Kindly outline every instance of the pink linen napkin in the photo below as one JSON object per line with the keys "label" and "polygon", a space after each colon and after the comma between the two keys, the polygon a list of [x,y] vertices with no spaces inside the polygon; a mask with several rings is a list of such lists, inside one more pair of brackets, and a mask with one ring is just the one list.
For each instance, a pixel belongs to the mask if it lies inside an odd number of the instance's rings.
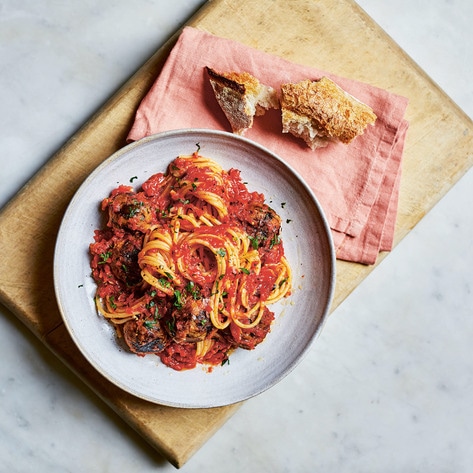
{"label": "pink linen napkin", "polygon": [[309,67],[292,63],[282,58],[259,51],[232,40],[219,37],[191,27],[185,27],[171,52],[159,76],[141,103],[136,113],[135,120],[128,136],[128,141],[133,141],[154,133],[183,128],[201,128],[231,131],[230,125],[216,101],[205,70],[205,65],[221,72],[233,71],[248,72],[265,84],[279,90],[281,84],[309,79],[315,80],[325,75],[355,97],[370,106],[378,117],[374,126],[369,126],[365,133],[348,145],[333,143],[313,151],[302,141],[282,132],[280,110],[269,110],[264,116],[256,117],[252,128],[246,132],[245,137],[262,144],[285,160],[300,173],[314,192],[325,213],[332,231],[337,258],[365,264],[374,264],[380,251],[388,251],[392,249],[396,217],[403,148],[408,124],[404,117],[408,100],[385,90]]}

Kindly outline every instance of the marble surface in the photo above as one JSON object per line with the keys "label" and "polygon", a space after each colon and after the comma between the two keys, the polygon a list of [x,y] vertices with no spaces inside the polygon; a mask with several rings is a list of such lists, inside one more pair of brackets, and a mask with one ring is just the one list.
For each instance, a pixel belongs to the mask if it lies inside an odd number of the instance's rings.
{"label": "marble surface", "polygon": [[[472,299],[473,273],[473,215],[471,211],[473,174],[471,170],[439,203],[333,314],[316,344],[300,366],[273,389],[249,401],[185,465],[181,471],[260,472],[470,472],[473,464],[473,354],[470,341],[473,334]],[[33,174],[170,35],[204,2],[200,0],[134,0],[59,2],[52,0],[1,0],[0,5],[0,142],[3,148],[0,157],[0,206],[4,205]],[[0,471],[29,473],[135,471],[171,472],[176,470],[151,449],[80,382],[4,308],[0,306]],[[473,118],[473,4],[471,0],[399,1],[359,0],[360,4],[468,114]]]}

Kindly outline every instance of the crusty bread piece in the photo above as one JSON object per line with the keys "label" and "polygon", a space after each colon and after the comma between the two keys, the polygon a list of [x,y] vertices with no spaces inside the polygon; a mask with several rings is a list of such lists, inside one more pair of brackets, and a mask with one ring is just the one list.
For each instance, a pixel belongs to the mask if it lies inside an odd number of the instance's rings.
{"label": "crusty bread piece", "polygon": [[327,77],[323,77],[317,81],[305,80],[298,83],[290,83],[281,85],[281,106],[283,133],[290,133],[297,137],[302,138],[310,148],[314,149],[325,146],[331,141],[338,141],[347,144],[364,132],[368,124],[374,124],[377,118],[372,109],[349,94]]}
{"label": "crusty bread piece", "polygon": [[217,101],[230,123],[233,132],[237,134],[242,135],[253,126],[254,115],[263,115],[267,109],[274,108],[279,108],[279,102],[276,91],[271,87],[260,83],[258,79],[246,72],[236,73],[238,72],[217,72],[209,67],[205,67]]}

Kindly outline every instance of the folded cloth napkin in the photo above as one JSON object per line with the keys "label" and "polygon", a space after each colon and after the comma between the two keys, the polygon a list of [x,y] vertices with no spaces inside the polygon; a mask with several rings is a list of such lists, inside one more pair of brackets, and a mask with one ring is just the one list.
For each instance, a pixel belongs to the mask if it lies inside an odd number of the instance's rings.
{"label": "folded cloth napkin", "polygon": [[369,126],[364,134],[348,145],[333,143],[313,151],[302,141],[282,132],[280,110],[269,110],[264,116],[255,118],[254,126],[244,136],[262,144],[285,160],[302,175],[319,200],[331,228],[337,258],[365,264],[374,264],[380,251],[388,251],[392,249],[397,207],[403,147],[408,124],[403,118],[408,102],[406,98],[390,93],[385,90],[309,67],[292,63],[284,59],[249,47],[232,40],[219,37],[191,27],[185,27],[157,79],[139,106],[127,141],[132,141],[157,132],[186,128],[201,128],[231,131],[229,123],[217,103],[205,70],[206,65],[220,72],[246,71],[258,78],[261,82],[278,90],[281,84],[309,79],[316,80],[326,75],[346,91],[372,108],[378,117],[374,126]]}

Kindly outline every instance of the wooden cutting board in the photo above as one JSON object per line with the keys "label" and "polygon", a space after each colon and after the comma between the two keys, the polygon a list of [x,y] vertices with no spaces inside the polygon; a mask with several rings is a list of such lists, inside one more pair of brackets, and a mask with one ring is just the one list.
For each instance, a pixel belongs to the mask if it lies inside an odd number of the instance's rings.
{"label": "wooden cutting board", "polygon": [[[408,97],[410,101],[407,114],[410,126],[406,143],[395,243],[399,242],[430,209],[473,164],[473,123],[353,1],[311,0],[211,0],[187,24],[237,41],[296,62],[369,83]],[[0,300],[91,388],[170,462],[177,467],[182,466],[237,409],[238,405],[212,409],[185,410],[154,405],[127,394],[108,382],[87,363],[68,335],[57,308],[53,286],[52,264],[55,239],[62,216],[72,196],[84,179],[97,165],[123,145],[137,106],[159,72],[177,37],[178,31],[113,97],[31,180],[0,213]],[[375,268],[338,261],[334,308]]]}

